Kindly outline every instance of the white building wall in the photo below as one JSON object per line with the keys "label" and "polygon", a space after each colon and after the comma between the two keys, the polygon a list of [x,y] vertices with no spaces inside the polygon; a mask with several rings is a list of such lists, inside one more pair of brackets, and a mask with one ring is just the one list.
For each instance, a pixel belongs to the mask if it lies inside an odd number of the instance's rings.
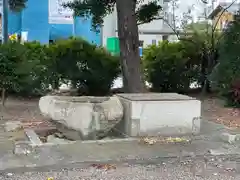
{"label": "white building wall", "polygon": [[[149,23],[140,25],[139,24],[139,29],[140,33],[141,31],[145,31],[149,30],[154,31],[159,30],[163,28],[163,20],[154,20]],[[159,0],[159,4],[163,7],[163,11],[160,12],[160,15],[163,16],[164,16],[164,9],[165,11],[164,7],[166,7],[166,5],[164,6],[163,5],[163,3],[164,5],[163,0]],[[147,3],[152,0],[144,0],[144,3]]]}
{"label": "white building wall", "polygon": [[[117,13],[115,8],[115,11],[111,14],[105,17],[102,30],[102,38],[103,46],[106,46],[106,42],[108,37],[116,37],[118,36],[116,31],[117,29]],[[165,32],[172,32],[171,28],[169,28],[167,24],[162,20],[155,20],[147,24],[139,25],[139,32],[144,31]],[[162,35],[158,33],[156,34],[141,34],[140,32],[139,36],[139,40],[144,41],[144,46],[146,46],[152,44],[152,43],[155,39],[157,42],[162,40]],[[164,12],[168,12],[168,0],[161,0],[158,2],[162,5],[163,9],[162,14],[164,17]],[[152,0],[144,0],[144,4],[145,3]]]}
{"label": "white building wall", "polygon": [[112,37],[116,37],[117,35],[117,31],[116,33],[117,27],[117,13],[115,8],[115,11],[111,14],[107,15],[104,19],[104,21],[102,31],[102,40],[103,46],[107,46],[106,45],[107,38]]}
{"label": "white building wall", "polygon": [[140,34],[139,36],[139,40],[144,42],[143,45],[143,47],[147,47],[148,45],[152,45],[154,40],[155,42],[156,40],[156,44],[160,41],[162,41],[162,35],[154,35],[150,34],[152,35]]}

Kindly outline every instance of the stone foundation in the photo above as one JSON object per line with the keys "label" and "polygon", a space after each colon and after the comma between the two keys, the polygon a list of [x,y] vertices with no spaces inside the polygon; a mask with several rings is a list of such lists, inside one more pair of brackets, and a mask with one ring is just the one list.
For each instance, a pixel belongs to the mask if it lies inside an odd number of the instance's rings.
{"label": "stone foundation", "polygon": [[200,130],[201,112],[201,101],[188,96],[182,95],[175,93],[146,93],[142,94],[117,94],[124,108],[124,117],[122,122],[118,126],[119,131],[124,132],[128,136],[134,137],[135,136],[153,136],[164,135],[168,136],[188,134],[198,134]]}
{"label": "stone foundation", "polygon": [[40,99],[39,104],[40,110],[44,116],[50,119],[57,124],[61,124],[64,128],[60,128],[62,129],[67,128],[66,132],[69,136],[69,132],[74,133],[77,138],[76,140],[82,139],[84,140],[88,139],[92,136],[98,136],[98,132],[102,134],[106,133],[112,129],[118,122],[122,120],[123,114],[123,109],[122,105],[120,101],[116,96],[108,97],[90,97],[86,96],[80,97],[54,96],[45,96]]}

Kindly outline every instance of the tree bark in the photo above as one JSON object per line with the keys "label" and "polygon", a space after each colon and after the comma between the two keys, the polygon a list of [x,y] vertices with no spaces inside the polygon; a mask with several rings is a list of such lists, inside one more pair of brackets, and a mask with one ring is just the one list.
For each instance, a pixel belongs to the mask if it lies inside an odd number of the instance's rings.
{"label": "tree bark", "polygon": [[212,56],[211,56],[206,53],[204,53],[201,65],[201,70],[202,82],[201,80],[202,94],[203,94],[211,93],[210,80],[209,82],[208,75],[211,73],[212,69],[212,64],[211,66],[212,62]]}
{"label": "tree bark", "polygon": [[6,89],[4,88],[2,88],[1,95],[2,102],[2,106],[5,107],[6,97]]}
{"label": "tree bark", "polygon": [[139,42],[138,29],[136,17],[135,12],[136,4],[136,0],[117,0],[116,3],[117,8],[118,24],[118,35],[120,43],[120,51],[121,65],[123,77],[124,92],[129,93],[140,93],[145,91],[144,83],[141,71],[140,59],[139,50]]}

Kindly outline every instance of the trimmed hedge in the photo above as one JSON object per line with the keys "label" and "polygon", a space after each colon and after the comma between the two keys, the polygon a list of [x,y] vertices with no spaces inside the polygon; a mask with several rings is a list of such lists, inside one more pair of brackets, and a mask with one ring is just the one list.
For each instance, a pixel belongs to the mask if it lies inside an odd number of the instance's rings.
{"label": "trimmed hedge", "polygon": [[152,91],[169,92],[176,92],[180,93],[187,92],[191,83],[195,80],[198,72],[198,67],[190,64],[191,58],[185,56],[187,53],[185,48],[182,43],[178,42],[171,43],[166,41],[164,41],[156,45],[150,46],[144,50],[143,63],[146,79],[146,80],[152,84]]}
{"label": "trimmed hedge", "polygon": [[103,49],[89,43],[83,39],[73,38],[65,40],[60,40],[55,43],[48,46],[35,42],[30,42],[22,44],[15,42],[9,42],[8,44],[0,45],[0,88],[4,88],[8,92],[26,96],[44,95],[49,89],[49,85],[55,88],[58,88],[61,81],[67,80],[72,82],[73,86],[77,88],[82,94],[89,95],[105,95],[109,93],[114,80],[120,74],[119,62],[119,58],[111,55]]}

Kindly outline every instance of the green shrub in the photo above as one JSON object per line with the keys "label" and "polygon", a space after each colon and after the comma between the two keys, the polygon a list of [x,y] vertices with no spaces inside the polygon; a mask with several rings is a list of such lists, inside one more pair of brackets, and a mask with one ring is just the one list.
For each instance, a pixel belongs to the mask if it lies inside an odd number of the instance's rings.
{"label": "green shrub", "polygon": [[45,94],[48,90],[48,87],[50,83],[51,73],[50,67],[52,63],[52,59],[51,58],[48,54],[48,47],[45,45],[43,45],[38,42],[26,42],[28,43],[24,43],[24,52],[21,56],[22,60],[22,62],[19,67],[19,73],[24,74],[22,73],[27,73],[26,77],[21,79],[19,79],[20,84],[18,94],[26,96],[41,95]]}
{"label": "green shrub", "polygon": [[119,58],[108,53],[102,48],[100,48],[82,39],[73,38],[66,40],[61,40],[50,46],[52,50],[55,54],[56,64],[56,70],[60,74],[62,78],[71,80],[73,84],[82,94],[89,95],[104,95],[108,94],[115,78],[118,77],[120,71],[119,66]]}
{"label": "green shrub", "polygon": [[240,33],[239,35],[240,27],[240,22],[236,21],[234,21],[227,29],[224,33],[224,35],[220,45],[219,54],[219,63],[214,69],[212,73],[210,79],[211,77],[212,84],[217,91],[219,91],[220,95],[225,99],[227,104],[233,106],[239,106],[240,104],[240,69],[240,65],[239,67],[240,61],[240,53],[239,49],[240,43]]}
{"label": "green shrub", "polygon": [[63,80],[70,80],[73,84],[82,94],[89,95],[104,95],[108,94],[115,78],[117,78],[120,72],[119,63],[119,58],[111,55],[102,48],[97,47],[81,39],[69,39],[67,40],[58,40],[55,44],[47,46],[36,42],[29,42],[22,44],[15,42],[9,42],[8,44],[0,45],[0,88],[5,88],[9,93],[25,96],[33,96],[44,95],[48,91],[48,87],[50,84],[55,88],[59,88],[59,82]]}
{"label": "green shrub", "polygon": [[189,69],[188,64],[189,59],[184,57],[184,46],[180,43],[171,43],[164,41],[159,44],[158,46],[154,45],[150,46],[144,50],[143,63],[146,77],[148,82],[152,84],[153,91],[170,92],[184,92],[188,90],[191,82],[191,78],[193,77],[191,69]]}
{"label": "green shrub", "polygon": [[[192,78],[193,78],[195,82],[196,82],[203,87],[204,87],[205,82],[208,81],[207,77],[208,71],[212,71],[208,64],[211,60],[211,63],[215,63],[217,58],[217,54],[218,48],[217,43],[220,38],[219,38],[218,34],[214,33],[212,38],[212,33],[194,32],[192,35],[187,38],[188,39],[184,38],[181,41],[184,47],[184,57],[188,58],[189,59],[188,64],[189,68],[193,69],[194,74]],[[207,91],[210,91],[209,86],[205,87]]]}
{"label": "green shrub", "polygon": [[15,42],[8,42],[10,43],[0,45],[0,82],[0,88],[3,88],[7,90],[7,93],[23,96],[37,96],[45,94],[47,92],[49,83],[51,83],[50,78],[51,69],[50,68],[52,63],[50,57],[48,53],[48,47],[37,42],[30,42],[22,44]]}
{"label": "green shrub", "polygon": [[18,91],[20,87],[20,79],[25,77],[24,73],[20,73],[20,66],[23,61],[22,57],[21,59],[22,54],[24,54],[24,46],[18,43],[13,42],[9,42],[9,43],[2,45],[1,43],[0,48],[0,89],[4,89],[8,91],[9,90]]}

